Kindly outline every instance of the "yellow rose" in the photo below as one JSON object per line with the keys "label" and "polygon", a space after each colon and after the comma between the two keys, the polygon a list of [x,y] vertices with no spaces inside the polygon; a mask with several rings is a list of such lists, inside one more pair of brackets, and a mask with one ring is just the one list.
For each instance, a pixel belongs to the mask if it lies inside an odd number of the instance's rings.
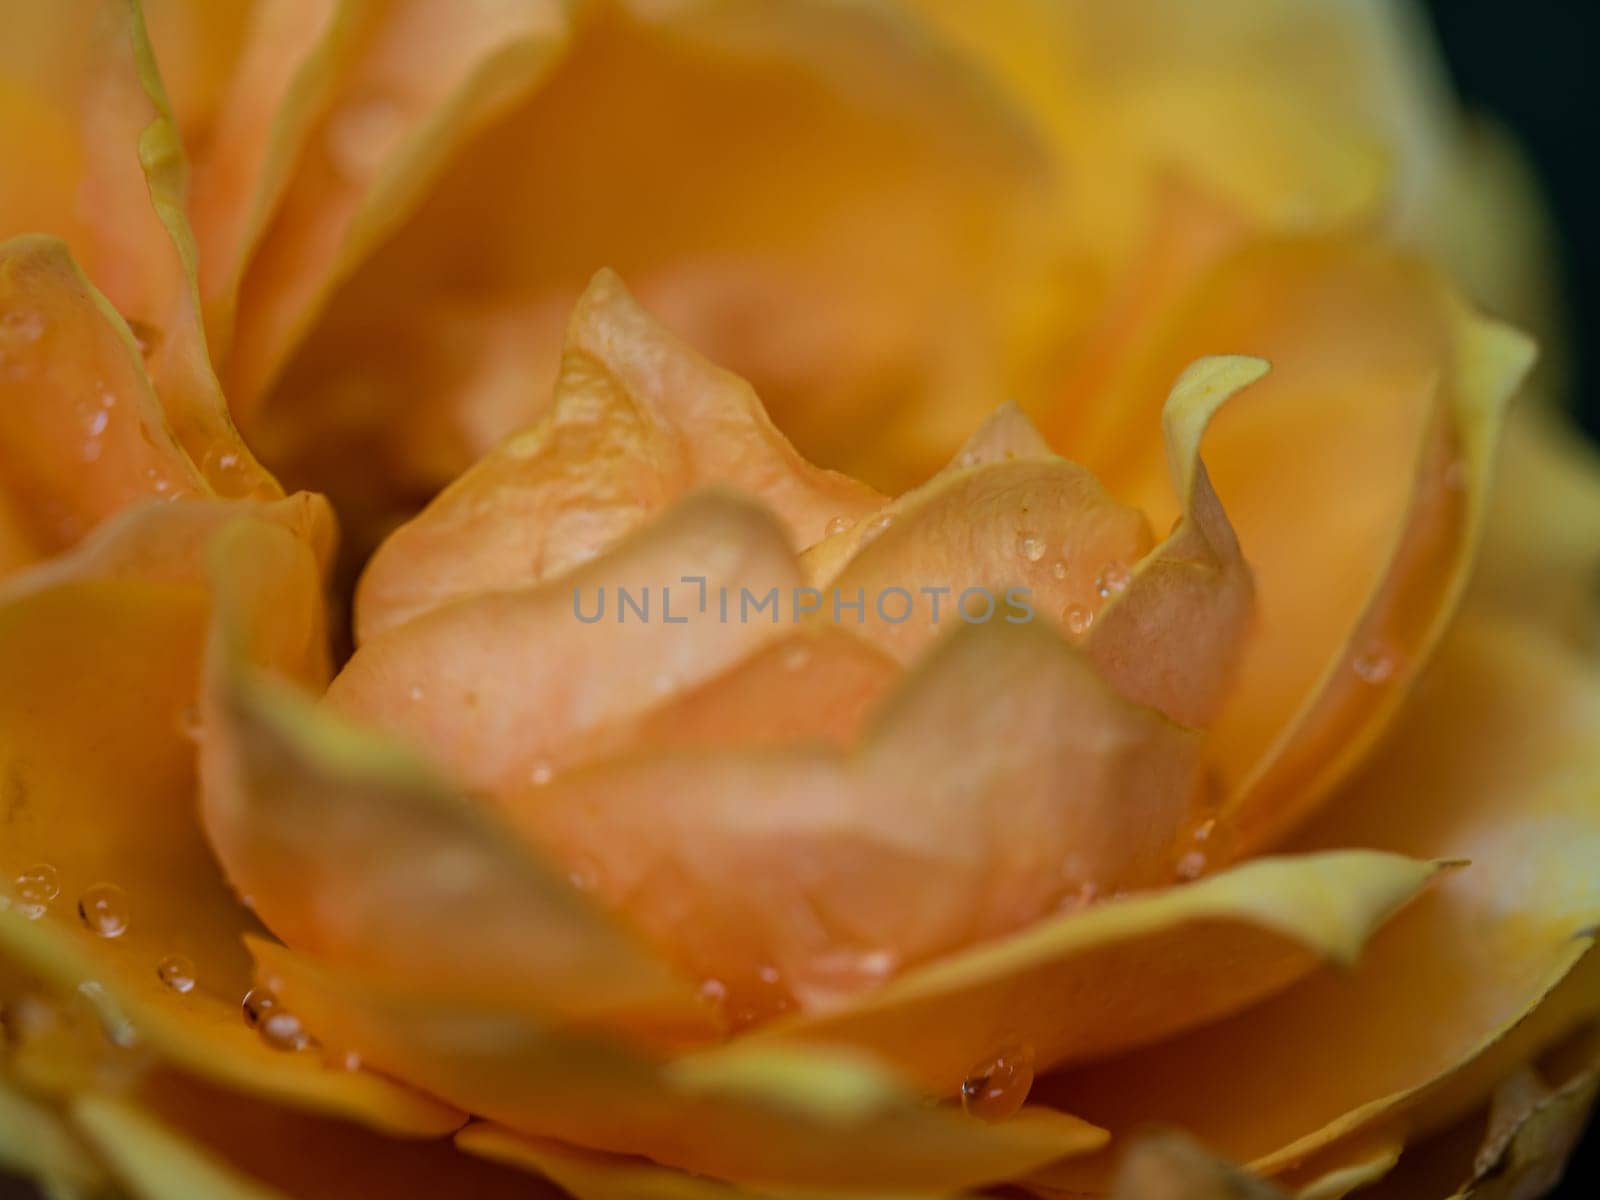
{"label": "yellow rose", "polygon": [[1527,1195],[1550,1184],[1594,1092],[1600,691],[1591,654],[1600,474],[1542,410],[1512,421],[1497,504],[1487,499],[1504,409],[1534,359],[1530,340],[1456,298],[1439,264],[1455,267],[1483,303],[1545,328],[1537,223],[1502,144],[1464,137],[1402,15],[1376,4],[883,0],[258,0],[5,2],[0,108],[0,882],[0,1161],[62,1194],[224,1198],[546,1194],[672,1198],[972,1195],[1010,1185],[1044,1196]]}

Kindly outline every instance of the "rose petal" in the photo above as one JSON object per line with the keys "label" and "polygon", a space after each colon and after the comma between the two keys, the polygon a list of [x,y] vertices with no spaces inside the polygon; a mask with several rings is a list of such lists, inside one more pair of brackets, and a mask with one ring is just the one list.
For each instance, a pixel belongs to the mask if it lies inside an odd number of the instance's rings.
{"label": "rose petal", "polygon": [[381,547],[367,568],[358,599],[358,634],[361,640],[467,595],[523,587],[562,573],[600,552],[668,504],[699,486],[726,486],[760,499],[778,515],[796,548],[818,541],[834,519],[851,521],[882,502],[868,488],[805,463],[771,423],[748,384],[702,359],[660,326],[630,297],[615,274],[601,271],[591,282],[572,315],[552,410],[542,423],[503,442]]}
{"label": "rose petal", "polygon": [[[0,859],[0,876],[11,881],[12,905],[0,914],[0,947],[6,957],[69,993],[92,980],[138,1037],[163,1058],[197,1073],[293,1103],[408,1132],[443,1132],[460,1120],[453,1112],[366,1073],[343,1073],[269,1048],[243,1020],[238,1004],[250,985],[250,969],[238,938],[256,923],[231,899],[195,821],[192,747],[183,730],[195,697],[208,606],[207,590],[164,563],[149,578],[123,567],[101,578],[95,565],[118,557],[87,552],[76,576],[53,568],[30,588],[13,585],[0,604],[0,772],[11,815]],[[314,606],[321,587],[310,552],[282,527],[258,525],[269,545],[285,543],[295,551],[256,579],[271,586],[240,600],[246,618],[273,613],[274,626],[286,634],[307,592]],[[100,885],[113,885],[110,904],[127,907],[126,928],[114,937],[94,936],[76,910],[82,896]],[[157,967],[172,954],[194,962],[197,986],[183,994],[164,984]],[[53,868],[58,894],[34,920],[20,905],[43,899],[25,875],[43,863]],[[142,520],[161,521],[173,508],[147,509]],[[94,702],[84,700],[85,679],[95,680]]]}
{"label": "rose petal", "polygon": [[[297,482],[336,484],[356,458],[371,465],[370,488],[389,512],[411,507],[546,407],[566,313],[598,266],[616,267],[650,308],[707,356],[752,381],[776,420],[809,458],[895,488],[926,479],[996,399],[1018,391],[1053,347],[1048,322],[1062,275],[1038,246],[1060,228],[1041,203],[1046,166],[1029,130],[989,87],[916,29],[896,5],[607,5],[579,24],[567,54],[541,86],[464,151],[416,214],[339,293],[289,368],[257,424],[266,442],[285,432]],[[770,154],[773,130],[783,130],[785,154]]]}
{"label": "rose petal", "polygon": [[666,1166],[761,1187],[917,1192],[955,1188],[1013,1177],[1035,1164],[1095,1150],[1104,1135],[1066,1115],[1025,1108],[1007,1121],[985,1124],[948,1107],[932,1107],[868,1061],[809,1048],[804,1052],[728,1047],[664,1063],[621,1045],[553,1030],[501,1005],[473,1008],[446,1007],[418,993],[383,989],[323,970],[278,946],[255,944],[263,975],[313,1029],[357,1050],[364,1059],[442,1095],[458,1097],[483,1116],[521,1132],[617,1153],[642,1155]]}
{"label": "rose petal", "polygon": [[[1427,267],[1351,234],[1252,241],[1227,256],[1150,327],[1096,403],[1108,406],[1121,442],[1096,445],[1091,463],[1120,494],[1135,496],[1157,524],[1174,509],[1151,448],[1138,441],[1156,384],[1197,352],[1228,346],[1270,359],[1273,373],[1221,412],[1206,439],[1206,466],[1255,574],[1258,619],[1235,687],[1212,735],[1242,853],[1269,844],[1306,816],[1370,746],[1399,704],[1454,609],[1475,542],[1501,407],[1530,363],[1531,348],[1519,334],[1466,313]],[[1309,538],[1306,514],[1315,512],[1317,534]]]}
{"label": "rose petal", "polygon": [[[327,698],[332,708],[429,750],[466,786],[499,796],[571,763],[606,725],[629,724],[676,692],[692,689],[724,671],[779,635],[776,608],[770,620],[744,614],[745,597],[776,594],[781,605],[800,579],[784,534],[767,512],[733,496],[706,492],[687,498],[607,555],[562,578],[520,590],[480,595],[443,607],[364,643],[335,681]],[[630,610],[625,595],[644,607]]]}
{"label": "rose petal", "polygon": [[439,0],[404,0],[377,8],[357,21],[355,50],[327,92],[314,128],[305,137],[306,147],[251,260],[239,300],[231,356],[225,370],[231,397],[247,418],[332,289],[378,243],[401,223],[452,151],[514,103],[550,70],[570,35],[568,8],[557,0],[525,0],[496,6],[462,22],[454,4]]}
{"label": "rose petal", "polygon": [[1352,964],[1373,932],[1425,886],[1438,867],[1392,854],[1337,852],[1293,858],[1262,859],[1181,887],[1112,900],[1054,916],[1011,938],[965,950],[907,974],[839,1012],[807,1016],[772,1026],[770,1037],[867,1049],[937,1094],[950,1094],[998,1046],[1017,1041],[1031,1046],[1038,1070],[1118,1052],[1241,1009],[1311,972],[1321,960]]}
{"label": "rose petal", "polygon": [[306,952],[390,980],[432,989],[443,996],[487,996],[597,1021],[620,1020],[703,1036],[712,1028],[711,1015],[685,985],[592,910],[566,880],[523,851],[517,839],[406,751],[337,719],[296,694],[248,672],[219,641],[214,648],[206,708],[207,734],[202,748],[203,812],[206,829],[230,880],[276,934]]}
{"label": "rose petal", "polygon": [[1234,677],[1254,611],[1251,575],[1231,526],[1200,459],[1200,442],[1217,411],[1238,391],[1262,379],[1269,367],[1264,361],[1245,358],[1207,358],[1188,367],[1173,388],[1162,414],[1168,461],[1184,510],[1171,535],[1136,565],[1130,578],[1099,612],[1084,645],[1089,658],[1123,696],[1156,708],[1182,724],[1197,727],[1213,722]]}
{"label": "rose petal", "polygon": [[0,501],[26,543],[26,556],[0,566],[22,565],[71,545],[104,518],[144,496],[200,496],[210,490],[174,440],[125,324],[78,270],[61,241],[28,236],[0,244],[0,453],[3,457],[5,485]]}
{"label": "rose petal", "polygon": [[1145,886],[1170,879],[1177,832],[1190,815],[1198,748],[1194,736],[1112,694],[1077,653],[1042,626],[994,624],[962,630],[910,674],[861,745],[845,755],[820,749],[641,754],[594,765],[501,799],[514,825],[570,867],[606,906],[621,910],[659,946],[699,977],[719,980],[736,1018],[764,1017],[792,996],[808,1006],[835,1003],[903,966],[1024,926],[1081,889]]}
{"label": "rose petal", "polygon": [[305,1200],[346,1200],[353,1196],[381,1197],[409,1195],[466,1196],[488,1200],[555,1200],[555,1194],[539,1187],[522,1174],[462,1154],[448,1141],[391,1138],[363,1128],[211,1088],[170,1072],[155,1072],[121,1095],[90,1094],[73,1104],[72,1117],[114,1169],[120,1181],[144,1200],[230,1200],[267,1195]]}
{"label": "rose petal", "polygon": [[[1394,1113],[1415,1110],[1423,1088],[1443,1115],[1471,1100],[1469,1082],[1485,1087],[1600,1004],[1593,965],[1568,976],[1587,948],[1600,908],[1592,866],[1600,837],[1595,781],[1600,772],[1600,694],[1591,672],[1541,634],[1512,626],[1468,621],[1457,630],[1385,750],[1300,840],[1305,847],[1364,845],[1471,860],[1377,938],[1353,973],[1320,975],[1239,1017],[1155,1047],[1052,1079],[1048,1094],[1121,1131],[1152,1121],[1182,1126],[1233,1158],[1273,1170]],[[1296,1086],[1284,1087],[1286,1064],[1292,1064]]]}

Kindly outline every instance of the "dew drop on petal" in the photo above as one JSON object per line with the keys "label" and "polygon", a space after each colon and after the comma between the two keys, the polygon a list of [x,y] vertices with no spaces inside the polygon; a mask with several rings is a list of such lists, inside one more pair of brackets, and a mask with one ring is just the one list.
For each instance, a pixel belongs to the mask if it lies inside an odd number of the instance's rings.
{"label": "dew drop on petal", "polygon": [[109,939],[117,938],[127,930],[129,918],[129,909],[127,896],[121,888],[111,883],[101,883],[90,886],[81,896],[78,903],[79,914],[85,927],[98,936]]}
{"label": "dew drop on petal", "polygon": [[1046,552],[1046,545],[1042,539],[1031,533],[1024,533],[1019,536],[1017,545],[1018,553],[1029,562],[1036,563],[1042,560]]}
{"label": "dew drop on petal", "polygon": [[1093,612],[1081,605],[1070,605],[1064,611],[1062,617],[1063,623],[1070,634],[1077,636],[1083,635],[1091,628],[1094,618]]}
{"label": "dew drop on petal", "polygon": [[554,776],[554,770],[549,761],[540,759],[534,762],[529,770],[529,780],[532,785],[541,787],[550,783]]}
{"label": "dew drop on petal", "polygon": [[1368,684],[1375,685],[1385,683],[1392,677],[1396,665],[1394,655],[1385,647],[1378,644],[1356,655],[1352,662],[1352,668],[1359,679]]}
{"label": "dew drop on petal", "polygon": [[793,645],[784,650],[781,660],[781,664],[785,670],[793,672],[802,670],[810,663],[812,655],[810,648],[803,645]]}
{"label": "dew drop on petal", "polygon": [[1181,855],[1176,864],[1175,873],[1180,880],[1190,881],[1200,878],[1205,872],[1208,864],[1205,854],[1197,849],[1192,849]]}
{"label": "dew drop on petal", "polygon": [[334,1069],[350,1072],[360,1070],[363,1064],[360,1054],[353,1050],[347,1050],[340,1052],[328,1052],[325,1057],[326,1065]]}
{"label": "dew drop on petal", "polygon": [[274,1049],[291,1052],[301,1051],[310,1045],[312,1040],[297,1016],[281,1008],[275,1008],[263,1014],[259,1026],[259,1031],[263,1042]]}
{"label": "dew drop on petal", "polygon": [[181,955],[171,955],[161,960],[157,968],[158,977],[170,989],[181,994],[189,993],[195,986],[195,968],[192,961]]}
{"label": "dew drop on petal", "polygon": [[5,313],[0,319],[0,336],[13,343],[28,344],[36,342],[43,336],[46,328],[46,319],[40,314],[32,310],[14,309]]}
{"label": "dew drop on petal", "polygon": [[1114,562],[1107,565],[1096,578],[1096,590],[1102,598],[1108,597],[1124,590],[1130,581],[1131,575],[1126,565]]}
{"label": "dew drop on petal", "polygon": [[14,888],[20,911],[30,919],[37,919],[45,914],[50,903],[60,895],[59,875],[55,867],[46,863],[39,863],[20,873],[15,879]]}
{"label": "dew drop on petal", "polygon": [[1066,562],[1059,560],[1051,565],[1051,573],[1056,580],[1064,580],[1068,573],[1068,568]]}
{"label": "dew drop on petal", "polygon": [[252,1027],[258,1027],[266,1016],[275,1010],[278,1005],[276,997],[268,988],[256,987],[247,992],[241,1003],[241,1009],[246,1023]]}
{"label": "dew drop on petal", "polygon": [[864,547],[883,535],[895,523],[895,513],[885,513],[876,517],[865,526],[861,539],[861,546]]}
{"label": "dew drop on petal", "polygon": [[1025,1102],[1034,1080],[1034,1054],[1031,1046],[1020,1042],[1006,1045],[992,1057],[971,1070],[961,1087],[962,1106],[968,1114],[986,1121],[1002,1120],[1015,1114]]}
{"label": "dew drop on petal", "polygon": [[833,536],[844,532],[850,528],[854,523],[850,516],[840,515],[830,519],[825,528],[825,536]]}

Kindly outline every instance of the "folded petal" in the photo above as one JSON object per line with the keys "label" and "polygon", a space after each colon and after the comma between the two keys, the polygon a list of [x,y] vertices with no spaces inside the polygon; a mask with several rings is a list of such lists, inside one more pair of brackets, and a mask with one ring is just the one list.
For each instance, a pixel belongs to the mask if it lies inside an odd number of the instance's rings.
{"label": "folded petal", "polygon": [[585,562],[687,492],[707,485],[737,489],[763,502],[779,517],[796,549],[821,539],[832,522],[850,522],[882,502],[869,488],[806,463],[770,422],[749,384],[703,359],[657,324],[627,293],[614,273],[601,271],[591,282],[572,315],[551,411],[542,422],[507,439],[387,540],[366,568],[358,600],[357,631],[362,640],[457,598],[531,585]]}
{"label": "folded petal", "polygon": [[1152,1121],[1184,1127],[1231,1157],[1273,1171],[1391,1115],[1408,1114],[1419,1127],[1457,1115],[1494,1082],[1600,1006],[1594,961],[1579,968],[1600,911],[1593,867],[1599,837],[1600,697],[1592,672],[1543,634],[1502,624],[1469,621],[1458,628],[1383,751],[1299,841],[1305,848],[1364,845],[1411,854],[1471,859],[1378,936],[1353,972],[1321,974],[1240,1016],[1163,1044],[1052,1080],[1046,1093],[1121,1132]]}
{"label": "folded petal", "polygon": [[481,1197],[485,1200],[556,1200],[554,1191],[540,1188],[521,1173],[460,1153],[449,1141],[390,1137],[369,1129],[220,1090],[170,1072],[154,1072],[120,1093],[89,1093],[70,1105],[73,1123],[113,1169],[118,1181],[143,1200],[189,1200],[198,1196],[227,1200],[291,1197],[295,1200],[344,1200],[352,1196],[440,1195]]}
{"label": "folded petal", "polygon": [[521,0],[496,6],[462,22],[455,5],[439,0],[396,0],[357,15],[353,46],[335,81],[319,94],[319,114],[246,271],[225,376],[235,403],[247,418],[331,291],[373,247],[401,223],[452,152],[535,85],[558,58],[569,35],[568,6],[559,0]]}
{"label": "folded petal", "polygon": [[663,1062],[618,1043],[551,1028],[503,1005],[457,1008],[417,993],[382,988],[328,971],[278,946],[254,945],[264,978],[320,1035],[353,1048],[367,1060],[518,1132],[614,1153],[641,1155],[660,1164],[756,1187],[921,1193],[1005,1180],[1036,1164],[1094,1150],[1104,1142],[1101,1132],[1061,1113],[1024,1108],[1008,1120],[987,1124],[948,1106],[933,1106],[867,1060],[809,1048],[803,1052],[731,1046]]}
{"label": "folded petal", "polygon": [[211,491],[178,445],[149,382],[136,345],[124,322],[79,271],[62,242],[47,237],[24,237],[0,244],[0,451],[4,465],[0,504],[19,535],[21,555],[0,567],[16,567],[68,547],[105,518],[141,498],[199,496]]}
{"label": "folded petal", "polygon": [[[1054,349],[1049,321],[1062,275],[1038,246],[1060,227],[1042,203],[1047,166],[1028,128],[989,86],[908,21],[897,5],[751,5],[610,4],[586,7],[556,68],[517,106],[466,146],[414,215],[335,296],[250,429],[297,483],[335,485],[357,457],[371,474],[366,492],[390,513],[413,508],[507,435],[544,413],[567,313],[596,268],[614,266],[668,325],[713,360],[746,377],[807,458],[896,489],[926,479],[996,400],[1018,392]],[[774,129],[783,131],[785,154],[770,154]]]}
{"label": "folded petal", "polygon": [[229,879],[273,931],[297,948],[335,963],[449,996],[490,997],[597,1021],[622,1021],[702,1037],[713,1028],[712,1016],[690,988],[608,922],[558,873],[524,851],[518,839],[407,751],[316,708],[309,699],[250,672],[219,642],[211,661],[202,762],[204,824]]}
{"label": "folded petal", "polygon": [[1502,406],[1529,367],[1532,347],[1519,334],[1466,312],[1430,269],[1356,234],[1248,240],[1181,292],[1127,352],[1094,401],[1111,413],[1087,460],[1119,494],[1136,499],[1158,526],[1176,509],[1153,448],[1142,439],[1159,385],[1193,355],[1226,346],[1271,360],[1273,373],[1220,412],[1206,440],[1206,468],[1254,572],[1258,618],[1234,688],[1213,729],[1214,756],[1224,779],[1242,853],[1267,845],[1305,817],[1367,750],[1392,716],[1444,627],[1462,587],[1477,537]]}
{"label": "folded petal", "polygon": [[627,725],[677,693],[690,690],[735,665],[780,634],[775,607],[771,618],[745,617],[745,596],[786,598],[800,579],[783,531],[765,511],[728,494],[704,493],[689,497],[612,551],[565,577],[522,589],[467,597],[369,640],[358,650],[329,690],[328,704],[338,711],[426,748],[467,787],[497,795],[518,790],[573,762],[608,726]]}
{"label": "folded petal", "polygon": [[806,1008],[834,1005],[906,966],[1026,925],[1082,890],[1148,886],[1172,879],[1174,848],[1195,796],[1196,738],[1114,695],[1077,653],[1043,626],[994,624],[963,629],[913,671],[886,704],[863,742],[844,754],[823,749],[636,754],[584,768],[500,799],[515,826],[568,867],[602,904],[621,913],[717,994],[740,1024],[766,1017],[796,1001]]}
{"label": "folded petal", "polygon": [[964,950],[904,975],[837,1012],[807,1015],[775,1024],[763,1037],[866,1049],[937,1094],[950,1094],[982,1063],[1008,1042],[1029,1046],[1038,1071],[1119,1052],[1245,1008],[1310,973],[1323,961],[1353,964],[1370,936],[1428,883],[1438,866],[1386,853],[1338,852],[1252,862],[1189,885],[1104,901],[1054,916],[1012,937]]}
{"label": "folded petal", "polygon": [[[227,891],[195,819],[194,750],[189,736],[210,599],[196,569],[186,574],[162,562],[146,577],[125,562],[101,576],[99,565],[119,558],[94,547],[73,574],[52,565],[29,588],[13,583],[0,603],[0,774],[11,815],[0,861],[12,902],[0,915],[0,952],[65,994],[101,997],[121,1037],[134,1036],[161,1058],[235,1087],[397,1130],[439,1133],[460,1120],[451,1110],[365,1072],[344,1072],[272,1048],[244,1021],[239,1005],[252,982],[240,934],[260,927]],[[260,525],[269,545],[288,545],[244,611],[251,621],[270,613],[276,628],[289,635],[307,595],[320,614],[320,580],[310,551],[282,526]],[[194,981],[187,991],[170,986],[161,968],[177,958]],[[158,505],[141,516],[157,522],[176,509]],[[96,683],[95,701],[86,704],[83,683]],[[304,629],[286,644],[304,646]]]}
{"label": "folded petal", "polygon": [[1244,358],[1208,358],[1191,365],[1177,381],[1163,411],[1163,428],[1176,492],[1182,499],[1182,515],[1169,536],[1140,561],[1095,619],[1085,643],[1086,654],[1120,693],[1137,702],[1155,707],[1180,723],[1196,727],[1212,723],[1234,678],[1254,612],[1252,578],[1235,534],[1200,460],[1200,443],[1215,413],[1240,389],[1255,383],[1268,372],[1265,361]]}

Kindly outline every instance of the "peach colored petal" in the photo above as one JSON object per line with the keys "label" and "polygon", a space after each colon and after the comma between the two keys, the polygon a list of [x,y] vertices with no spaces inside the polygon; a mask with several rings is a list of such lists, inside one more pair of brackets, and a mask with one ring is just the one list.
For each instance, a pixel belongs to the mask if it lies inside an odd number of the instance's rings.
{"label": "peach colored petal", "polygon": [[[59,234],[136,334],[176,436],[213,487],[222,494],[268,498],[281,493],[236,435],[213,374],[198,313],[196,250],[186,214],[187,167],[173,111],[161,79],[139,5],[97,0],[88,4],[35,6],[50,15],[26,34],[46,68],[21,84],[52,114],[52,122],[77,153],[57,185],[71,198],[31,224],[29,230]],[[158,6],[164,34],[181,38],[187,15],[166,4]],[[180,71],[194,59],[169,46]],[[227,57],[224,44],[210,47],[211,58]],[[225,27],[226,17],[198,23]],[[198,81],[185,77],[186,90]]]}
{"label": "peach colored petal", "polygon": [[[999,398],[1017,393],[1049,352],[1058,273],[1038,247],[1060,227],[1041,202],[1047,166],[1027,127],[987,86],[906,20],[896,4],[592,5],[558,66],[525,100],[466,147],[414,215],[336,295],[250,430],[297,484],[332,491],[354,458],[371,471],[366,493],[380,511],[406,511],[545,409],[566,315],[596,268],[614,266],[667,324],[711,359],[750,379],[777,421],[810,459],[898,489],[927,477]],[[784,154],[770,154],[774,129],[783,131]]]}
{"label": "peach colored petal", "polygon": [[947,1106],[933,1106],[867,1060],[811,1048],[803,1052],[727,1046],[664,1062],[624,1046],[545,1026],[501,1004],[468,1008],[444,1005],[419,993],[384,989],[324,970],[278,946],[255,944],[263,976],[317,1031],[360,1052],[364,1059],[445,1097],[458,1097],[481,1115],[518,1132],[620,1154],[636,1154],[668,1166],[757,1188],[923,1193],[1012,1178],[1041,1163],[1091,1151],[1103,1144],[1103,1133],[1064,1114],[1026,1107],[1004,1122],[983,1123]]}
{"label": "peach colored petal", "polygon": [[1197,744],[1193,736],[1112,694],[1079,655],[1043,626],[993,624],[964,629],[909,675],[861,744],[846,754],[817,749],[636,755],[594,765],[500,799],[517,828],[568,866],[604,906],[621,912],[690,973],[716,982],[737,1022],[746,1023],[798,1002],[806,1008],[831,1006],[908,965],[1026,925],[1082,889],[1145,886],[1170,879],[1176,833],[1191,812]]}
{"label": "peach colored petal", "polygon": [[306,133],[299,160],[245,273],[225,375],[237,409],[248,417],[331,291],[373,247],[402,222],[454,149],[520,98],[550,70],[569,38],[570,5],[561,0],[517,0],[487,8],[471,21],[460,20],[457,6],[444,0],[396,0],[359,15],[348,60],[324,95],[314,128]]}
{"label": "peach colored petal", "polygon": [[1578,646],[1593,647],[1600,624],[1600,602],[1595,581],[1600,578],[1600,456],[1561,418],[1527,403],[1512,409],[1491,495],[1480,559],[1469,586],[1469,604],[1490,607],[1540,623]]}
{"label": "peach colored petal", "polygon": [[[209,603],[205,588],[163,563],[146,577],[121,565],[100,577],[97,564],[118,556],[86,553],[75,575],[53,566],[27,588],[13,583],[0,603],[0,779],[10,815],[0,863],[10,902],[0,914],[0,954],[67,994],[100,997],[107,1026],[184,1068],[277,1099],[405,1132],[444,1132],[460,1120],[452,1111],[366,1073],[331,1071],[315,1060],[273,1051],[243,1020],[238,1006],[252,979],[239,935],[258,926],[227,892],[195,819],[194,752],[188,737]],[[265,593],[250,597],[249,615],[272,612],[285,621],[303,587],[315,601],[321,590],[310,552],[300,545],[298,570],[279,570]],[[117,936],[95,936],[77,910],[81,897],[108,886],[109,914],[126,916]],[[172,954],[193,960],[197,986],[183,994],[165,985],[156,968]],[[174,510],[164,505],[146,512],[156,522]],[[270,533],[299,546],[283,528],[263,525]],[[27,883],[41,864],[48,883]],[[85,700],[84,680],[94,680],[92,703]]]}
{"label": "peach colored petal", "polygon": [[198,496],[211,491],[176,442],[147,379],[136,345],[123,321],[78,270],[61,241],[46,237],[24,237],[0,244],[0,452],[4,457],[3,507],[34,559],[70,546],[106,517],[140,498]]}
{"label": "peach colored petal", "polygon": [[305,1200],[348,1200],[352,1197],[461,1196],[485,1200],[558,1200],[555,1191],[538,1186],[523,1173],[462,1154],[449,1141],[387,1137],[375,1131],[214,1088],[173,1073],[156,1071],[144,1076],[135,1087],[119,1093],[90,1093],[71,1105],[72,1120],[113,1167],[120,1182],[145,1200],[253,1200],[264,1195]]}
{"label": "peach colored petal", "polygon": [[810,548],[802,558],[809,579],[822,593],[822,614],[881,646],[901,662],[910,662],[950,629],[990,620],[1020,623],[1039,618],[1080,639],[1112,590],[1107,580],[1124,577],[1150,546],[1151,536],[1143,515],[1113,500],[1088,471],[1059,457],[1005,459],[963,467],[961,458],[928,483]]}
{"label": "peach colored petal", "polygon": [[214,644],[202,756],[202,810],[207,832],[228,877],[275,933],[311,955],[446,996],[488,997],[597,1021],[623,1021],[702,1037],[713,1028],[712,1015],[684,984],[610,925],[567,882],[521,848],[518,840],[407,752],[314,707],[309,700],[233,662],[225,636]]}
{"label": "peach colored petal", "polygon": [[[765,1187],[749,1188],[664,1167],[642,1159],[583,1150],[552,1141],[520,1135],[502,1127],[482,1122],[470,1125],[457,1135],[456,1142],[466,1152],[532,1172],[560,1186],[563,1192],[577,1200],[827,1200],[838,1197],[838,1192]],[[920,1200],[951,1200],[954,1192],[916,1192]],[[893,1200],[890,1192],[857,1195],[856,1200]]]}
{"label": "peach colored petal", "polygon": [[1274,1171],[1391,1115],[1407,1115],[1423,1130],[1468,1108],[1495,1080],[1600,1007],[1595,957],[1582,964],[1600,909],[1592,866],[1600,833],[1597,792],[1600,697],[1592,672],[1543,634],[1510,625],[1470,621],[1458,627],[1382,753],[1298,840],[1305,848],[1363,845],[1471,860],[1380,934],[1352,973],[1320,975],[1234,1019],[1051,1081],[1046,1093],[1122,1132],[1151,1121],[1181,1125],[1231,1157]]}
{"label": "peach colored petal", "polygon": [[1236,670],[1253,615],[1253,585],[1239,543],[1200,459],[1200,443],[1216,412],[1238,391],[1262,379],[1269,367],[1264,361],[1245,358],[1209,358],[1189,366],[1175,384],[1163,412],[1162,424],[1176,493],[1182,498],[1183,514],[1171,534],[1142,561],[1098,614],[1084,644],[1088,657],[1120,693],[1189,726],[1208,726],[1215,718]]}
{"label": "peach colored petal", "polygon": [[1379,852],[1340,852],[1256,861],[1192,884],[1102,902],[1054,916],[1006,939],[963,950],[904,975],[839,1012],[808,1015],[776,1024],[761,1036],[867,1050],[937,1094],[951,1094],[975,1068],[1008,1043],[1030,1045],[1039,1072],[1150,1042],[1247,1007],[1310,973],[1323,960],[1352,965],[1375,930],[1428,884],[1438,866]]}
{"label": "peach colored petal", "polygon": [[1271,360],[1273,373],[1221,412],[1206,439],[1206,467],[1255,575],[1258,618],[1230,699],[1219,716],[1212,740],[1245,851],[1268,844],[1312,809],[1371,745],[1422,666],[1455,603],[1471,556],[1501,406],[1527,368],[1531,351],[1523,337],[1465,311],[1428,267],[1355,234],[1254,239],[1233,250],[1153,319],[1094,401],[1111,413],[1089,461],[1119,493],[1135,497],[1157,524],[1176,510],[1152,449],[1139,439],[1159,383],[1193,355],[1226,346]]}
{"label": "peach colored petal", "polygon": [[775,618],[744,617],[744,597],[788,596],[800,580],[784,534],[767,512],[733,496],[701,492],[682,501],[610,553],[567,575],[537,586],[462,599],[365,642],[328,690],[331,708],[429,749],[467,787],[499,795],[569,765],[606,726],[630,723],[678,692],[696,688],[780,635]]}
{"label": "peach colored petal", "polygon": [[571,569],[604,549],[668,504],[697,487],[722,486],[749,493],[776,512],[797,549],[821,538],[832,520],[851,521],[882,502],[870,489],[806,463],[772,425],[748,384],[699,357],[640,308],[613,273],[604,270],[592,280],[572,315],[552,408],[543,422],[506,440],[386,541],[368,565],[358,598],[357,631],[362,640],[457,598],[529,585]]}

